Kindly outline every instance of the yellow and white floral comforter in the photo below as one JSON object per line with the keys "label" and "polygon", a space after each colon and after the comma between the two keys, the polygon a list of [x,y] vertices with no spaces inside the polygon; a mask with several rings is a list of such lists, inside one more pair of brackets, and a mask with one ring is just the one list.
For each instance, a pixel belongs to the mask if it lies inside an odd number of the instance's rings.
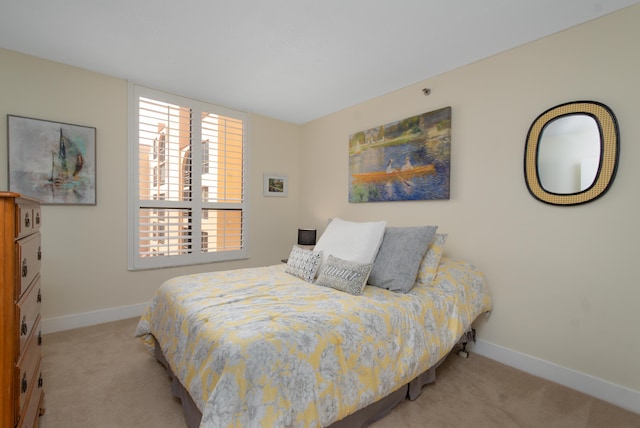
{"label": "yellow and white floral comforter", "polygon": [[152,349],[155,335],[174,373],[187,389],[202,413],[201,427],[324,427],[384,397],[410,381],[445,356],[478,315],[491,309],[491,300],[482,274],[470,264],[444,257],[441,261],[436,278],[430,286],[418,284],[407,294],[400,294],[368,285],[360,297],[308,283],[286,273],[284,264],[264,267],[189,275],[171,279],[163,284],[141,318],[135,333]]}

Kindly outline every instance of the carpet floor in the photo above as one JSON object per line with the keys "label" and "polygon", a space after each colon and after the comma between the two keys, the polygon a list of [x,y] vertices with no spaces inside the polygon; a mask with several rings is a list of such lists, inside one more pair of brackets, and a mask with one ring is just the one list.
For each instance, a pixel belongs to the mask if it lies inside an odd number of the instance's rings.
{"label": "carpet floor", "polygon": [[[85,428],[89,427],[110,428],[132,427],[139,428],[186,428],[180,403],[170,392],[170,382],[163,367],[151,356],[141,342],[132,336],[138,319],[129,319],[79,329],[44,335],[43,340],[43,371],[46,413],[40,419],[41,428]],[[640,427],[640,415],[472,353],[467,360],[451,354],[438,370],[436,383],[424,387],[418,400],[403,402],[384,418],[372,424],[371,428],[474,427],[548,427],[569,428]]]}

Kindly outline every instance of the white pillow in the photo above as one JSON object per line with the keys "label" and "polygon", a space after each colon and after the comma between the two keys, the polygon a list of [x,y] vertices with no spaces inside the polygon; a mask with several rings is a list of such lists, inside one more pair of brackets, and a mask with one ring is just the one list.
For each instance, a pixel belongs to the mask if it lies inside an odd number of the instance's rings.
{"label": "white pillow", "polygon": [[345,260],[360,263],[373,263],[384,236],[386,225],[386,221],[369,222],[354,222],[343,220],[339,218],[334,218],[321,236],[313,250],[316,251],[323,251],[323,265],[327,260],[329,255]]}

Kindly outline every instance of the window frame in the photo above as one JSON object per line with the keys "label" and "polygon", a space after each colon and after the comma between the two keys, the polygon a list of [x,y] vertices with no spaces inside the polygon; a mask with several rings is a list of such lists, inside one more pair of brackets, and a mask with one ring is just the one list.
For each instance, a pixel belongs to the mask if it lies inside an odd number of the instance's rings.
{"label": "window frame", "polygon": [[[165,268],[245,259],[248,258],[248,202],[247,140],[249,131],[248,114],[231,109],[129,83],[128,142],[129,149],[128,176],[129,181],[128,198],[128,270],[139,270]],[[140,200],[140,174],[139,101],[142,97],[191,109],[191,137],[190,152],[192,196],[190,201],[156,200]],[[202,168],[196,168],[195,165],[202,165],[203,156],[202,131],[202,120],[193,118],[200,118],[202,111],[242,121],[242,160],[241,201],[236,203],[222,202],[203,202],[202,193]],[[140,257],[140,234],[139,209],[167,209],[178,208],[183,209],[187,208],[191,211],[192,221],[190,232],[191,240],[189,245],[194,252],[187,254],[147,257]],[[203,252],[199,250],[202,237],[202,219],[206,218],[203,213],[203,207],[223,210],[241,211],[241,249]],[[152,155],[158,155],[155,142]],[[206,233],[208,241],[210,233]]]}

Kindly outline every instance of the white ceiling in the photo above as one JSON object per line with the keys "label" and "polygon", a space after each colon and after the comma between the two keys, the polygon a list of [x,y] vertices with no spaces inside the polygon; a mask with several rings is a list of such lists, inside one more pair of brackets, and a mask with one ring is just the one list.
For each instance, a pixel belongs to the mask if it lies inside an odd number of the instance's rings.
{"label": "white ceiling", "polygon": [[294,123],[303,123],[612,12],[636,3],[640,0],[232,0],[20,0],[0,0],[0,47],[99,72],[162,90],[245,111],[256,113]]}

